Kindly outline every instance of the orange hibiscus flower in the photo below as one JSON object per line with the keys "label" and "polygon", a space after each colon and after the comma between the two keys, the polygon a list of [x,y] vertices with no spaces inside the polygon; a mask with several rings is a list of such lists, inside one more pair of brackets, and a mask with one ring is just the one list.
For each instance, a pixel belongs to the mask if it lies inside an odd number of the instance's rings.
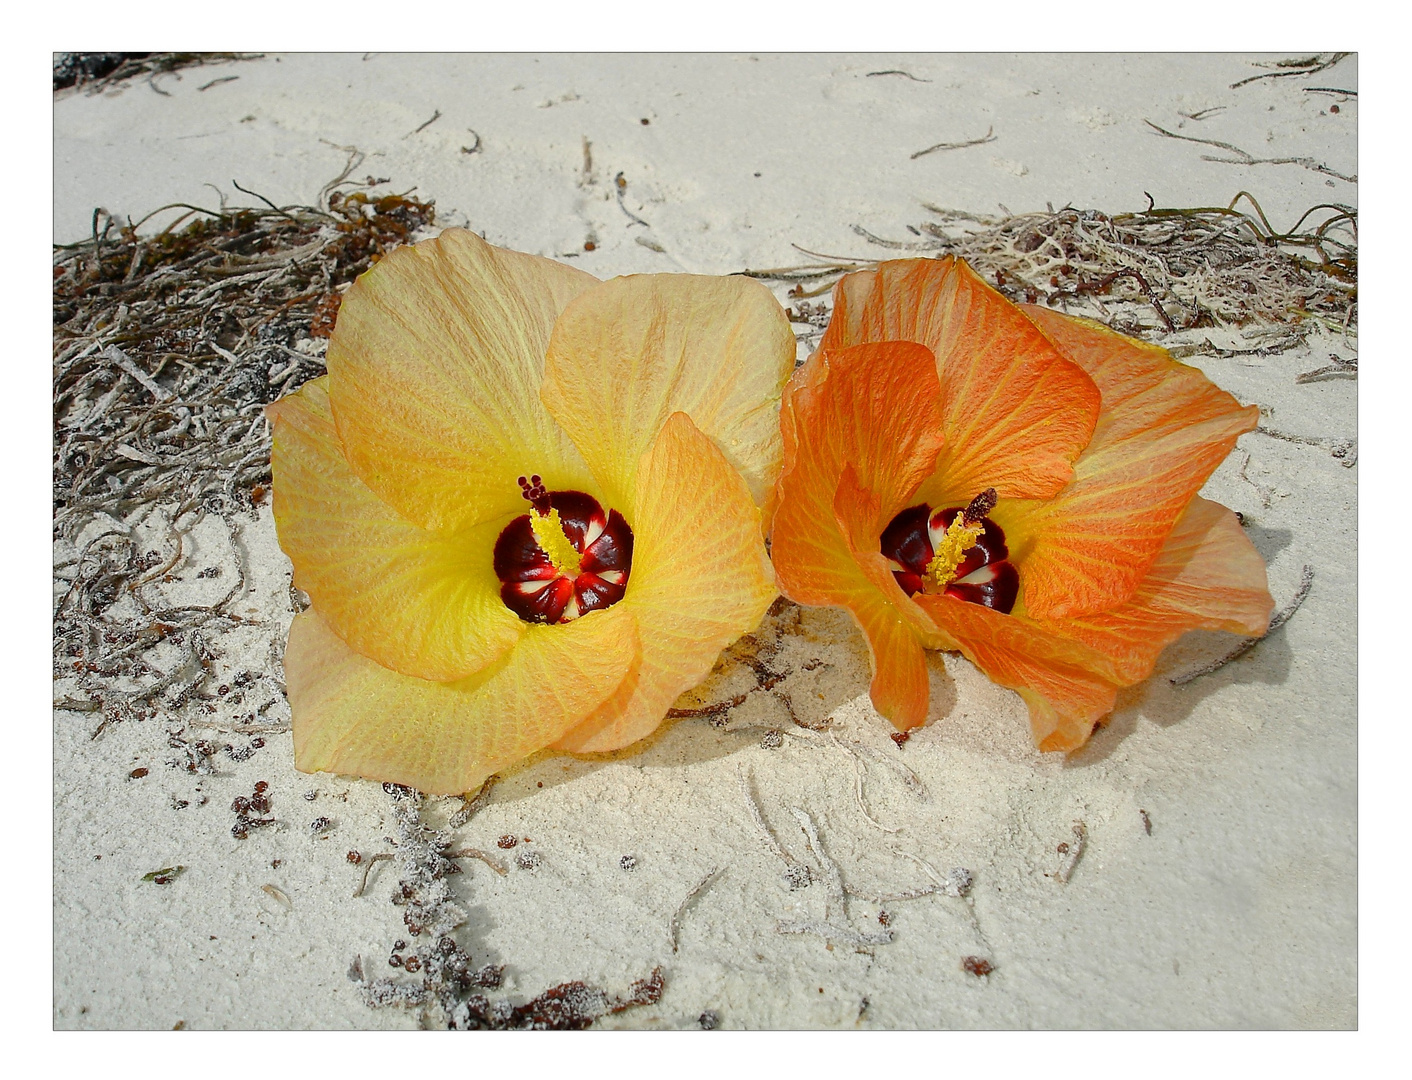
{"label": "orange hibiscus flower", "polygon": [[1190,628],[1213,628],[1249,635],[1264,634],[1272,606],[1263,563],[1230,511],[1195,494],[1242,433],[1254,429],[1259,415],[1165,352],[1090,321],[1011,304],[957,259],[892,261],[844,278],[835,288],[833,317],[818,349],[785,388],[781,417],[785,459],[773,502],[772,555],[781,591],[801,604],[846,606],[869,640],[874,707],[903,731],[925,722],[929,692],[924,648],[959,651],[996,682],[1016,690],[1028,704],[1035,741],[1043,751],[1076,750],[1114,705],[1117,690],[1148,677],[1162,648]]}
{"label": "orange hibiscus flower", "polygon": [[313,605],[292,624],[285,660],[297,766],[407,784],[429,793],[468,792],[491,773],[548,746],[579,752],[617,750],[653,732],[676,697],[704,677],[725,645],[756,626],[776,594],[763,543],[760,510],[781,462],[776,406],[794,358],[794,338],[783,312],[765,287],[744,279],[651,274],[603,281],[554,261],[495,248],[468,231],[448,230],[437,239],[394,251],[355,283],[344,298],[327,357],[328,374],[272,405],[274,510],[279,539]]}

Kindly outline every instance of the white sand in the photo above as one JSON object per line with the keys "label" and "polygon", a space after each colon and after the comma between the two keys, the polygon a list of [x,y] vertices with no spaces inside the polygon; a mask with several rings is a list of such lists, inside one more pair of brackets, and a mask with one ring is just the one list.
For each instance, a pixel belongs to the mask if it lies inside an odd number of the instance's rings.
{"label": "white sand", "polygon": [[[547,755],[507,777],[456,839],[507,862],[527,847],[539,868],[498,875],[474,860],[450,883],[468,918],[458,938],[477,961],[506,964],[506,991],[515,1001],[578,978],[617,994],[661,964],[667,988],[659,1005],[626,1011],[605,1026],[688,1027],[708,1008],[724,1027],[1350,1027],[1356,1024],[1356,469],[1322,448],[1248,434],[1202,493],[1244,513],[1282,606],[1312,564],[1316,579],[1295,619],[1247,658],[1175,689],[1165,678],[1220,654],[1219,635],[1190,635],[1159,662],[1158,677],[1120,698],[1120,710],[1086,750],[1068,760],[1036,753],[1018,696],[993,686],[963,659],[934,661],[932,721],[899,752],[869,706],[863,641],[838,612],[806,611],[781,640],[779,686],[805,720],[832,717],[830,736],[789,725],[778,695],[753,693],[725,729],[679,721],[639,753],[606,762]],[[94,205],[139,217],[168,201],[212,205],[234,179],[278,202],[311,202],[354,145],[368,156],[360,172],[437,199],[441,224],[468,224],[492,242],[566,259],[600,276],[646,271],[728,272],[802,260],[792,242],[817,251],[877,257],[850,226],[905,240],[923,202],[986,211],[1226,204],[1243,187],[1258,197],[1277,228],[1319,201],[1356,202],[1356,187],[1297,164],[1247,166],[1201,160],[1220,151],[1156,136],[1143,122],[1240,146],[1259,157],[1310,157],[1345,175],[1356,174],[1356,99],[1335,115],[1296,78],[1229,88],[1259,57],[272,57],[56,102],[56,240],[85,236]],[[392,974],[384,959],[407,936],[381,865],[362,899],[347,850],[390,851],[391,805],[377,784],[294,773],[287,734],[204,780],[165,766],[175,755],[162,719],[114,725],[92,741],[93,715],[55,713],[55,1023],[59,1028],[416,1026],[416,1014],[367,1008],[345,973],[355,954],[372,977]],[[1192,361],[1242,400],[1266,407],[1266,423],[1284,433],[1356,440],[1356,382],[1294,383],[1295,374],[1354,353],[1342,339],[1279,356]],[[879,935],[878,904],[832,905],[835,941],[777,927],[824,919],[827,883],[790,891],[740,791],[744,769],[776,837],[822,878],[793,808],[806,812],[847,884],[863,894],[903,892],[964,866],[975,876],[970,900],[939,895],[885,904],[894,938],[857,946],[849,935]],[[222,639],[227,664],[259,662],[291,618],[285,561],[266,510],[241,535],[256,624]],[[287,827],[230,836],[234,796],[271,784],[273,814]],[[218,520],[197,537],[176,589],[217,588],[196,572],[231,555]],[[1066,884],[1056,848],[1083,821],[1088,847]],[[749,684],[729,663],[693,697],[713,702]],[[679,918],[678,951],[668,943],[672,913],[709,870],[722,871]],[[911,159],[914,150],[995,133],[995,142]],[[1314,83],[1356,88],[1356,61],[1343,62]],[[981,980],[961,969],[963,956],[984,956],[996,966]],[[163,888],[139,880],[153,869],[189,867]],[[333,819],[327,839],[310,838],[307,822]],[[759,741],[767,727],[787,732],[779,749]],[[455,808],[432,800],[426,815],[439,823]],[[495,849],[495,838],[530,837],[513,852]]]}

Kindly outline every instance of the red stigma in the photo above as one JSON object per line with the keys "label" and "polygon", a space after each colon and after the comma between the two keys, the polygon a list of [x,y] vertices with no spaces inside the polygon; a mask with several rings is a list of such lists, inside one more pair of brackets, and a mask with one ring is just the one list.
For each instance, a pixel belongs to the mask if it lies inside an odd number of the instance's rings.
{"label": "red stigma", "polygon": [[523,475],[516,479],[521,489],[523,498],[531,503],[539,516],[544,517],[548,515],[552,507],[552,501],[549,494],[544,487],[541,478],[537,473],[527,480]]}

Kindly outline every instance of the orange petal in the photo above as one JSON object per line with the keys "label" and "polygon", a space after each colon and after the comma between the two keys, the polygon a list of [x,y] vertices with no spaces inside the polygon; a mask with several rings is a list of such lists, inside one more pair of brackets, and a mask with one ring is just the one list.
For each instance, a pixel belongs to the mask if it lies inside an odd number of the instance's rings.
{"label": "orange petal", "polygon": [[933,478],[918,492],[918,500],[938,505],[963,504],[988,487],[995,487],[1002,498],[1050,498],[1071,476],[1073,463],[1092,435],[1099,408],[1099,394],[1090,377],[1059,353],[1012,304],[984,282],[963,261],[950,259],[883,262],[874,270],[847,276],[836,288],[834,312],[818,351],[825,354],[860,342],[901,340],[922,343],[933,350],[942,379],[944,446]]}
{"label": "orange petal", "polygon": [[1042,750],[1073,750],[1086,741],[1094,723],[1111,710],[1118,688],[1134,684],[1149,676],[1162,649],[1189,629],[1207,628],[1253,635],[1264,632],[1273,603],[1266,586],[1264,565],[1230,510],[1197,497],[1183,515],[1151,569],[1130,600],[1103,614],[1044,623],[1019,614],[1005,615],[946,596],[918,596],[917,602],[970,659],[996,683],[1018,690],[1029,704],[1034,738]]}
{"label": "orange petal", "polygon": [[555,746],[575,752],[611,751],[629,745],[655,731],[675,699],[706,677],[724,647],[757,626],[778,593],[761,537],[760,513],[744,480],[718,448],[682,411],[671,415],[639,468],[631,522],[635,535],[632,570],[624,599],[612,610],[625,609],[635,617],[642,639],[641,659],[634,682]]}
{"label": "orange petal", "polygon": [[879,537],[887,522],[909,503],[918,485],[933,469],[941,444],[941,391],[933,354],[913,342],[868,343],[813,355],[789,383],[781,412],[786,464],[778,485],[771,553],[782,589],[797,602],[847,607],[868,641],[873,675],[869,692],[876,709],[903,731],[925,722],[929,692],[923,642],[936,644],[936,627],[901,591],[879,549]]}
{"label": "orange petal", "polygon": [[852,464],[845,467],[834,501],[835,522],[862,577],[855,590],[835,601],[848,609],[868,641],[872,673],[870,696],[875,709],[902,731],[924,724],[929,703],[929,686],[923,643],[938,648],[936,624],[899,588],[886,559],[879,550],[879,536],[888,521],[881,515],[881,498],[861,486]]}
{"label": "orange petal", "polygon": [[587,468],[539,399],[544,357],[554,319],[572,298],[597,283],[590,275],[546,259],[495,248],[468,231],[449,228],[436,239],[396,249],[356,281],[344,297],[327,356],[333,414],[350,463],[365,483],[409,519],[430,528],[469,525],[523,511],[517,476],[540,473],[549,490],[580,489],[596,495]]}
{"label": "orange petal", "polygon": [[1131,596],[1157,556],[1177,520],[1214,469],[1230,452],[1238,435],[1257,426],[1258,408],[1241,406],[1234,397],[1212,384],[1201,372],[1172,360],[1165,350],[1123,336],[1096,323],[1029,306],[1024,313],[1065,353],[1091,375],[1103,396],[1103,410],[1089,446],[1077,462],[1073,482],[1048,504],[1004,507],[996,516],[1019,549],[1026,611],[1041,619],[1099,612]]}
{"label": "orange petal", "polygon": [[385,667],[422,678],[445,680],[463,678],[485,667],[516,643],[526,626],[502,604],[490,556],[503,520],[454,532],[428,531],[406,520],[358,479],[346,461],[330,414],[326,376],[268,407],[273,426],[274,513],[281,546],[294,564],[294,583],[308,593],[331,628],[354,649]]}
{"label": "orange petal", "polygon": [[761,505],[779,470],[780,448],[777,412],[781,389],[794,365],[796,341],[782,308],[764,285],[746,278],[663,274],[617,278],[593,288],[568,305],[554,327],[546,361],[543,400],[569,434],[615,506],[631,506],[639,463],[672,413],[685,411],[745,478],[756,504]]}
{"label": "orange petal", "polygon": [[591,613],[566,625],[531,626],[506,660],[467,680],[453,683],[430,682],[395,673],[350,650],[312,608],[295,618],[285,655],[286,683],[292,711],[296,768],[306,772],[326,771],[403,784],[431,794],[455,794],[473,790],[491,773],[510,766],[548,745],[612,694],[632,664],[638,646],[631,613],[614,608]]}
{"label": "orange petal", "polygon": [[1092,658],[1089,650],[1063,639],[1023,617],[1005,614],[945,595],[931,596],[919,594],[915,600],[955,642],[960,651],[995,683],[1018,691],[1028,704],[1035,743],[1043,750],[1071,750],[1086,742],[1094,724],[1113,708],[1118,686],[1084,668],[1079,661]]}
{"label": "orange petal", "polygon": [[1130,685],[1150,675],[1159,651],[1189,629],[1203,628],[1257,637],[1265,633],[1274,602],[1268,590],[1265,565],[1231,511],[1219,504],[1196,497],[1176,524],[1170,537],[1130,600],[1106,612],[1064,620],[1056,626],[1062,635],[1091,649],[1101,658],[1086,665],[1122,685]]}
{"label": "orange petal", "polygon": [[803,604],[847,606],[844,597],[854,595],[864,578],[835,520],[835,497],[845,467],[852,464],[858,484],[877,495],[878,534],[873,535],[872,550],[884,525],[910,502],[919,483],[931,472],[941,446],[940,387],[931,351],[912,342],[865,344],[828,353],[820,350],[796,373],[787,390],[781,417],[786,453],[772,529],[772,557],[782,590],[792,599]]}

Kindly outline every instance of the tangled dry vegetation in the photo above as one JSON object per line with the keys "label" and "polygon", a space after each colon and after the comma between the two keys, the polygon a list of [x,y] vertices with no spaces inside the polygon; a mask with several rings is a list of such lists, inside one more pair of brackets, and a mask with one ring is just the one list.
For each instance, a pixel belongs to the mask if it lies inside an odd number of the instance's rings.
{"label": "tangled dry vegetation", "polygon": [[[240,619],[226,609],[246,579],[241,567],[231,588],[215,603],[172,605],[159,588],[183,562],[186,538],[209,514],[224,518],[238,556],[234,515],[264,502],[268,492],[270,437],[263,406],[325,371],[322,357],[343,289],[378,258],[434,221],[433,204],[397,194],[374,198],[348,177],[362,158],[353,153],[342,176],[323,189],[317,205],[208,210],[193,207],[156,236],[139,236],[139,223],[121,223],[96,210],[90,240],[54,250],[53,468],[55,565],[54,672],[66,682],[59,706],[105,713],[105,722],[128,711],[178,708],[199,686],[210,666],[209,638]],[[147,551],[154,522],[167,541]],[[153,658],[160,645],[166,671]]]}
{"label": "tangled dry vegetation", "polygon": [[[56,92],[72,87],[83,87],[88,94],[103,93],[134,79],[145,76],[148,84],[155,93],[170,96],[156,81],[159,76],[177,73],[185,69],[261,58],[264,54],[175,52],[143,52],[111,53],[55,53],[53,65],[53,85]],[[227,75],[197,89],[206,89],[210,85],[233,78]]]}
{"label": "tangled dry vegetation", "polygon": [[[1038,303],[1097,319],[1127,333],[1163,336],[1189,330],[1238,327],[1276,336],[1282,349],[1303,340],[1317,325],[1345,333],[1357,328],[1357,209],[1333,202],[1312,207],[1287,231],[1275,230],[1253,197],[1242,191],[1229,207],[1162,209],[1115,215],[1066,207],[1058,211],[993,217],[927,206],[934,219],[908,228],[911,240],[885,239],[855,225],[853,230],[871,244],[897,253],[892,258],[952,255],[966,260],[1013,301]],[[826,325],[828,308],[807,301],[827,291],[842,274],[876,265],[877,260],[837,258],[802,249],[815,263],[746,272],[763,280],[794,283],[790,294],[802,301],[791,310],[794,321]]]}

